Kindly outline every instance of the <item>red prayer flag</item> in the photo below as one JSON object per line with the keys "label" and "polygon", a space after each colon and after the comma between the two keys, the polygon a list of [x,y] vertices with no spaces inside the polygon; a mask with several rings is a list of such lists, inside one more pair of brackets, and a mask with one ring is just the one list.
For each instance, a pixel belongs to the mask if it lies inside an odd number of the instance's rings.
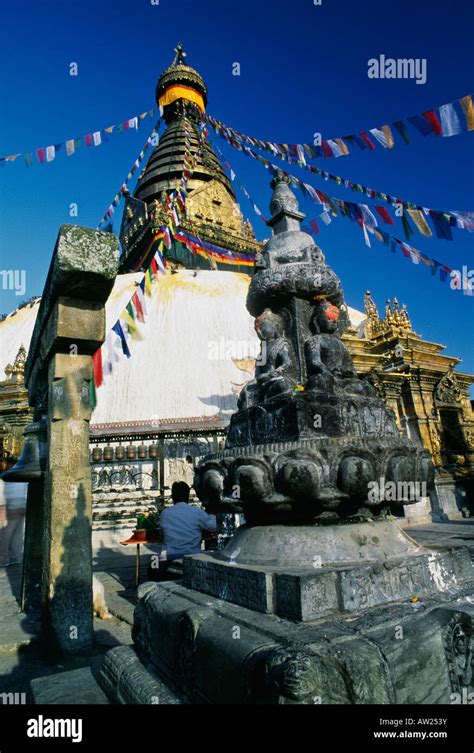
{"label": "red prayer flag", "polygon": [[144,312],[140,301],[137,293],[136,291],[132,298],[132,302],[134,307],[136,311],[138,321],[143,323],[145,320]]}
{"label": "red prayer flag", "polygon": [[150,265],[154,276],[157,277],[158,277],[158,266],[156,261],[154,257],[153,257]]}
{"label": "red prayer flag", "polygon": [[322,192],[318,189],[315,189],[318,196],[321,202],[325,203],[329,203],[328,196]]}
{"label": "red prayer flag", "polygon": [[323,140],[322,143],[322,149],[324,157],[329,158],[333,157],[334,155],[332,150],[330,146],[327,141]]}
{"label": "red prayer flag", "polygon": [[103,374],[102,353],[100,347],[93,356],[93,361],[94,383],[97,389],[99,387],[103,384]]}
{"label": "red prayer flag", "polygon": [[86,134],[84,137],[86,146],[89,147],[92,145],[93,141],[93,139],[92,134]]}
{"label": "red prayer flag", "polygon": [[432,129],[436,135],[442,135],[442,126],[435,111],[431,110],[432,111],[427,111],[423,113],[423,115],[430,125]]}
{"label": "red prayer flag", "polygon": [[360,132],[360,134],[363,139],[367,145],[371,150],[375,150],[375,146],[365,132]]}
{"label": "red prayer flag", "polygon": [[317,219],[314,219],[310,221],[310,225],[313,230],[316,235],[320,230],[319,226],[316,220]]}
{"label": "red prayer flag", "polygon": [[46,160],[45,155],[45,148],[38,148],[36,151],[37,156],[40,163],[43,164],[44,164]]}
{"label": "red prayer flag", "polygon": [[375,208],[385,224],[391,225],[395,225],[395,223],[393,219],[390,215],[385,207],[379,206],[375,206]]}

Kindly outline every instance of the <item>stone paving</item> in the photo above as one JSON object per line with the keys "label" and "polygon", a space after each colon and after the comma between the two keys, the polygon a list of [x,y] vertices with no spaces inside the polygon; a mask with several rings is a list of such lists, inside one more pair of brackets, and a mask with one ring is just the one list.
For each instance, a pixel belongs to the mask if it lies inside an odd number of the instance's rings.
{"label": "stone paving", "polygon": [[[64,702],[67,692],[74,692],[68,703],[108,703],[95,681],[104,653],[114,646],[132,644],[131,628],[136,600],[135,575],[135,550],[120,548],[113,550],[99,551],[94,558],[94,569],[104,586],[106,600],[112,619],[105,621],[98,619],[94,620],[95,646],[93,654],[85,659],[75,658],[49,664],[42,656],[37,638],[39,625],[21,613],[18,604],[21,580],[21,566],[16,565],[0,569],[0,705],[3,701],[3,693],[23,693],[22,702],[51,703]],[[451,547],[468,546],[474,560],[474,519],[430,524],[407,529],[407,533],[419,543],[428,547]],[[145,550],[141,558],[142,581],[146,580],[146,570],[149,552]],[[180,577],[177,570],[171,577]]]}

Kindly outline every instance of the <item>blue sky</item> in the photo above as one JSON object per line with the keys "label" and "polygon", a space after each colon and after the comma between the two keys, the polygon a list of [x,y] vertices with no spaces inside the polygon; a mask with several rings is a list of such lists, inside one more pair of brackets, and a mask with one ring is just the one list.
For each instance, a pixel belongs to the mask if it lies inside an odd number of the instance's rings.
{"label": "blue sky", "polygon": [[[242,132],[269,140],[292,143],[310,141],[315,131],[329,138],[389,123],[451,101],[473,91],[472,32],[474,9],[461,0],[447,4],[438,0],[401,0],[395,4],[325,0],[317,7],[312,0],[242,0],[238,2],[160,0],[156,6],[149,0],[83,0],[78,4],[47,0],[39,4],[28,1],[2,8],[0,155],[29,151],[103,128],[152,108],[157,77],[172,60],[174,45],[182,40],[190,63],[202,73],[210,90],[208,112]],[[22,158],[0,170],[0,268],[27,269],[26,298],[41,293],[60,223],[71,222],[95,227],[120,186],[153,126],[147,119],[137,133],[114,134],[108,144],[80,151],[69,159],[61,151],[53,163],[26,168]],[[370,289],[381,311],[388,296],[406,302],[416,331],[427,339],[447,345],[447,353],[464,358],[461,369],[474,374],[472,336],[474,300],[432,278],[423,264],[418,267],[374,241],[371,250],[365,246],[361,231],[346,219],[338,218],[317,236],[329,262],[342,279],[348,304],[361,309],[365,290]],[[473,162],[474,132],[451,138],[423,137],[412,131],[412,144],[371,153],[353,148],[349,157],[315,162],[321,168],[436,210],[474,210]],[[412,244],[454,269],[473,268],[473,235],[454,229],[454,242],[423,238],[415,231]],[[367,77],[367,61],[382,54],[397,58],[427,58],[427,83],[419,86],[414,80],[374,80]],[[270,195],[268,172],[211,134],[254,199],[267,214]],[[347,200],[361,200],[360,196],[295,168],[292,172],[324,191]],[[260,239],[269,234],[243,196],[238,196],[243,210],[251,220]],[[13,310],[21,300],[13,292],[1,291],[0,313]],[[318,206],[298,196],[310,219],[319,213]],[[69,204],[78,203],[79,216],[71,221]],[[78,63],[79,76],[69,76],[69,63]],[[234,62],[241,64],[241,76],[231,75]]]}

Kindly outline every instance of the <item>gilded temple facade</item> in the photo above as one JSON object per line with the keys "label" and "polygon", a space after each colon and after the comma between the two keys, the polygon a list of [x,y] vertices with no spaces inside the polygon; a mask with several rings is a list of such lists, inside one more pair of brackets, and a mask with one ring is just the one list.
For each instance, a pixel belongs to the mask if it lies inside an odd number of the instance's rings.
{"label": "gilded temple facade", "polygon": [[364,298],[366,317],[363,338],[351,327],[344,336],[359,376],[368,379],[389,407],[394,411],[399,428],[405,435],[431,452],[436,469],[436,491],[431,498],[433,516],[443,519],[444,514],[451,518],[474,513],[474,415],[469,393],[474,377],[454,370],[461,360],[444,354],[445,346],[425,340],[414,331],[406,306],[400,307],[397,299],[387,301],[385,315],[381,317],[369,291]]}

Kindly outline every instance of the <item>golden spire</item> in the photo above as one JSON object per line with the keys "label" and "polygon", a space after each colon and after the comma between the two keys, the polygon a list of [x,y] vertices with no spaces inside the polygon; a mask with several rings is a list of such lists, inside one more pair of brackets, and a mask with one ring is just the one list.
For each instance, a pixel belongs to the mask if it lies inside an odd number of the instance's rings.
{"label": "golden spire", "polygon": [[365,309],[367,316],[365,331],[366,335],[370,339],[376,335],[377,335],[381,328],[381,323],[378,311],[375,302],[374,302],[370,291],[366,291],[364,298]]}
{"label": "golden spire", "polygon": [[22,382],[24,381],[24,373],[27,356],[26,348],[21,344],[13,364],[8,364],[5,368],[5,375],[9,381]]}

